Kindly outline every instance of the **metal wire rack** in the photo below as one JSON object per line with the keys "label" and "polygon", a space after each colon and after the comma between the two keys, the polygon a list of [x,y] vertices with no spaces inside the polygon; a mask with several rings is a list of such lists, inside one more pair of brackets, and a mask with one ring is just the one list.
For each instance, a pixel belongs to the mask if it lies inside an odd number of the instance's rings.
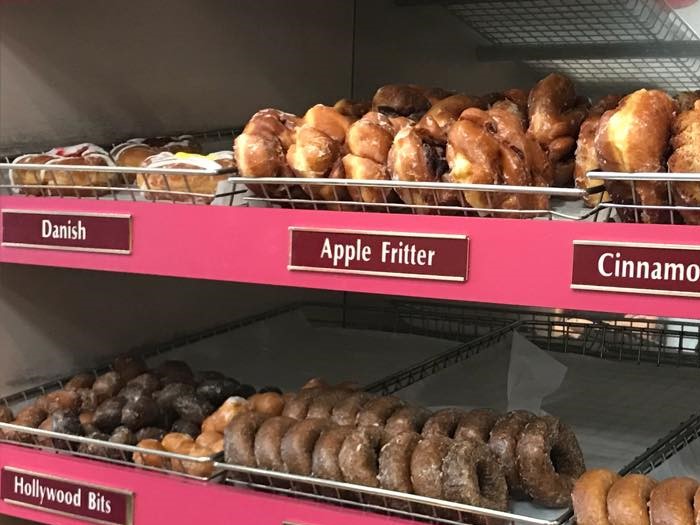
{"label": "metal wire rack", "polygon": [[[653,0],[535,0],[517,2],[512,0],[448,0],[439,2],[483,37],[490,45],[477,48],[477,56],[483,60],[520,60],[542,74],[554,71],[566,73],[578,81],[599,89],[635,85],[654,85],[672,90],[696,89],[700,73],[700,62],[698,58],[698,37],[690,26],[674,11],[661,2]],[[405,4],[426,3],[406,0]]]}

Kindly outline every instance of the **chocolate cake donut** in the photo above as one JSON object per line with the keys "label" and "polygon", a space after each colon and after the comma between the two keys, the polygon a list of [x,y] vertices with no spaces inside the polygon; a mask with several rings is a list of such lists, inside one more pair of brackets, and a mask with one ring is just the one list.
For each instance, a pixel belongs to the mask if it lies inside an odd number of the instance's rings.
{"label": "chocolate cake donut", "polygon": [[388,436],[394,436],[404,432],[415,432],[420,433],[423,427],[432,414],[432,412],[422,407],[412,406],[405,406],[397,410],[390,416],[385,425],[385,431]]}
{"label": "chocolate cake donut", "polygon": [[499,416],[494,410],[486,408],[487,409],[477,409],[471,410],[461,417],[457,425],[454,435],[454,440],[461,440],[470,438],[478,440],[487,444],[492,429]]}
{"label": "chocolate cake donut", "polygon": [[453,437],[460,421],[466,413],[465,410],[454,408],[440,410],[435,413],[426,421],[422,430],[422,436],[429,437],[439,435],[451,438]]}
{"label": "chocolate cake donut", "polygon": [[485,443],[472,439],[466,439],[462,441],[454,441],[450,447],[443,463],[443,494],[446,500],[503,511],[507,510],[508,504],[508,490],[505,476],[497,459]]}
{"label": "chocolate cake donut", "polygon": [[413,451],[420,440],[420,435],[415,432],[404,432],[394,436],[381,448],[379,456],[379,473],[378,477],[380,486],[384,489],[408,493],[413,493],[413,488],[411,478],[411,459]]}
{"label": "chocolate cake donut", "polygon": [[281,442],[285,434],[289,429],[297,420],[283,416],[276,416],[268,419],[261,425],[256,434],[254,440],[254,453],[257,465],[259,468],[277,471],[285,471],[285,465],[281,456]]}
{"label": "chocolate cake donut", "polygon": [[224,449],[226,462],[247,467],[257,467],[254,445],[256,434],[261,425],[267,420],[269,416],[255,412],[243,412],[234,417],[225,430],[224,435]]}
{"label": "chocolate cake donut", "polygon": [[339,454],[344,441],[354,428],[349,426],[336,426],[325,429],[321,434],[316,442],[312,455],[312,475],[319,478],[337,481],[344,481],[344,477],[339,465]]}
{"label": "chocolate cake donut", "polygon": [[337,424],[343,426],[356,424],[358,414],[365,404],[377,397],[375,395],[365,392],[355,392],[346,398],[333,408],[331,416],[332,421]]}
{"label": "chocolate cake donut", "polygon": [[521,482],[529,496],[537,503],[554,508],[565,507],[571,503],[571,493],[575,481],[586,470],[582,453],[576,437],[571,429],[556,418],[549,416],[536,418],[528,423],[521,433],[516,450],[516,460]]}
{"label": "chocolate cake donut", "polygon": [[508,485],[509,491],[512,498],[522,499],[527,497],[524,489],[521,484],[516,461],[516,449],[519,436],[522,430],[528,422],[535,418],[535,415],[527,411],[521,410],[517,410],[508,413],[498,419],[495,423],[491,431],[488,443],[489,447],[497,457],[504,471]]}
{"label": "chocolate cake donut", "polygon": [[383,431],[377,427],[357,427],[347,436],[340,450],[338,462],[346,482],[378,488],[379,484],[378,477],[378,458],[383,438]]}
{"label": "chocolate cake donut", "polygon": [[428,437],[423,437],[416,445],[411,457],[410,467],[411,473],[411,483],[414,491],[417,495],[439,499],[443,497],[443,463],[453,441],[443,435],[436,434]]}
{"label": "chocolate cake donut", "polygon": [[352,390],[334,388],[328,390],[313,398],[308,408],[307,414],[306,418],[330,418],[334,407],[344,400],[354,392]]}
{"label": "chocolate cake donut", "polygon": [[368,426],[383,427],[391,415],[398,409],[404,406],[405,403],[397,397],[393,396],[383,396],[371,400],[366,403],[359,412],[357,418],[357,426]]}
{"label": "chocolate cake donut", "polygon": [[282,439],[280,448],[281,458],[286,468],[287,472],[298,475],[309,476],[312,472],[312,454],[316,443],[322,432],[328,428],[332,423],[328,420],[324,419],[310,418],[297,422],[289,428]]}
{"label": "chocolate cake donut", "polygon": [[307,418],[308,410],[315,397],[327,391],[327,387],[310,387],[308,388],[304,388],[290,399],[286,400],[282,414],[284,416],[299,420]]}

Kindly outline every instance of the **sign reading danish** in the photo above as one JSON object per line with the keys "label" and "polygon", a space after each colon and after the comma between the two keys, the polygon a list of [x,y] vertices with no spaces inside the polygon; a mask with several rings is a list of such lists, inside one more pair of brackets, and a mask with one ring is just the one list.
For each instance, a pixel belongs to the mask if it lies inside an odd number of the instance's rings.
{"label": "sign reading danish", "polygon": [[132,222],[130,215],[112,214],[33,211],[23,210],[2,210],[2,245],[12,247],[24,247],[57,250],[65,250],[104,253],[125,254],[131,253]]}
{"label": "sign reading danish", "polygon": [[290,255],[288,270],[381,276],[462,282],[467,280],[468,272],[469,238],[463,235],[407,233],[290,227]]}
{"label": "sign reading danish", "polygon": [[4,502],[54,514],[78,518],[89,522],[112,525],[131,525],[133,521],[133,493],[95,486],[10,467],[3,467],[0,479],[0,494]]}
{"label": "sign reading danish", "polygon": [[700,297],[700,246],[613,242],[583,241],[574,241],[572,284],[573,289],[609,291],[661,295]]}

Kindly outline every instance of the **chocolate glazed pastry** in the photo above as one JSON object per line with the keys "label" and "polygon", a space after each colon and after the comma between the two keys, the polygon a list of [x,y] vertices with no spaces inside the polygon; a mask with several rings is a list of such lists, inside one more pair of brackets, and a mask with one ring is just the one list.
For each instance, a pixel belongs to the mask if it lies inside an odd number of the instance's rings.
{"label": "chocolate glazed pastry", "polygon": [[312,475],[319,478],[337,481],[344,481],[344,477],[339,465],[339,454],[344,441],[347,437],[354,429],[349,426],[337,426],[328,428],[321,433],[315,445],[312,456]]}
{"label": "chocolate glazed pastry", "polygon": [[282,439],[280,448],[282,460],[288,472],[294,474],[306,476],[311,475],[312,469],[312,454],[316,443],[322,432],[328,428],[331,423],[329,420],[321,419],[306,419],[296,423],[287,431]]}
{"label": "chocolate glazed pastry", "polygon": [[404,406],[404,402],[400,399],[394,396],[383,396],[369,401],[361,410],[357,417],[357,426],[372,426],[383,427],[386,423],[389,417],[398,409]]}
{"label": "chocolate glazed pastry", "polygon": [[430,437],[438,435],[452,438],[462,417],[466,414],[464,410],[460,409],[451,408],[441,410],[433,414],[426,422],[422,430],[423,437]]}
{"label": "chocolate glazed pastry", "polygon": [[517,463],[521,482],[529,496],[537,503],[553,508],[565,507],[571,503],[571,493],[575,480],[586,470],[582,453],[576,437],[571,429],[556,418],[548,416],[535,419],[527,424],[521,433],[517,445]]}
{"label": "chocolate glazed pastry", "polygon": [[331,415],[332,421],[341,426],[354,425],[356,424],[358,414],[364,405],[376,397],[375,395],[364,392],[356,392],[334,407]]}
{"label": "chocolate glazed pastry", "polygon": [[443,435],[436,435],[428,437],[423,437],[416,446],[412,454],[410,463],[412,487],[417,495],[439,499],[443,497],[443,477],[442,472],[443,462],[453,441]]}
{"label": "chocolate glazed pastry", "polygon": [[432,413],[428,410],[422,407],[412,406],[406,406],[395,411],[387,421],[385,431],[388,436],[394,436],[404,432],[415,432],[420,433],[427,420],[431,417]]}
{"label": "chocolate glazed pastry", "polygon": [[249,467],[257,467],[254,446],[254,442],[256,434],[261,425],[269,418],[266,415],[254,412],[244,412],[234,417],[225,430],[224,435],[224,449],[226,462]]}
{"label": "chocolate glazed pastry", "polygon": [[382,447],[379,456],[379,481],[381,488],[401,492],[410,493],[414,492],[411,480],[411,460],[412,454],[420,439],[420,435],[415,432],[404,432],[393,437]]}
{"label": "chocolate glazed pastry", "polygon": [[520,433],[527,423],[534,419],[535,415],[527,411],[521,410],[515,410],[499,418],[494,425],[491,431],[488,445],[497,457],[504,471],[508,485],[509,491],[512,497],[518,499],[527,499],[527,495],[521,484],[516,461],[516,449],[518,440]]}
{"label": "chocolate glazed pastry", "polygon": [[383,437],[383,431],[376,427],[361,427],[352,431],[344,441],[339,453],[339,465],[346,482],[378,488],[379,484],[378,477],[378,457]]}
{"label": "chocolate glazed pastry", "polygon": [[482,442],[487,443],[489,439],[490,433],[499,415],[493,409],[475,409],[468,412],[458,422],[454,435],[454,440],[475,439]]}
{"label": "chocolate glazed pastry", "polygon": [[258,430],[254,440],[254,453],[258,467],[264,469],[282,472],[286,471],[280,450],[282,439],[291,426],[297,422],[297,420],[282,416],[276,417],[272,417],[263,423]]}
{"label": "chocolate glazed pastry", "polygon": [[495,456],[485,444],[476,440],[468,439],[463,441],[456,441],[451,445],[443,464],[443,492],[446,499],[451,501],[503,511],[507,510],[508,504],[508,491],[505,476]]}
{"label": "chocolate glazed pastry", "polygon": [[[608,492],[607,501],[608,519],[611,525],[650,525],[648,506],[651,493],[656,484],[654,480],[644,475],[638,474],[628,474],[614,483]],[[694,509],[700,509],[697,500]]]}

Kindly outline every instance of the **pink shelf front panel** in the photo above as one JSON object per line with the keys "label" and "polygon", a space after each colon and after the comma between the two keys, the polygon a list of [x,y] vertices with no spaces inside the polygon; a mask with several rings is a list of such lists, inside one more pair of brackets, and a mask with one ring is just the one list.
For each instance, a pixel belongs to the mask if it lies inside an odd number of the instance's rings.
{"label": "pink shelf front panel", "polygon": [[[230,281],[490,303],[690,318],[700,318],[700,299],[677,297],[574,290],[570,289],[574,240],[700,245],[700,227],[664,225],[651,225],[424,216],[204,206],[22,197],[0,197],[0,208],[57,211],[131,214],[133,218],[133,251],[131,255],[121,255],[0,247],[0,261],[13,263]],[[416,233],[468,235],[470,242],[469,280],[465,283],[288,271],[290,226]]]}

